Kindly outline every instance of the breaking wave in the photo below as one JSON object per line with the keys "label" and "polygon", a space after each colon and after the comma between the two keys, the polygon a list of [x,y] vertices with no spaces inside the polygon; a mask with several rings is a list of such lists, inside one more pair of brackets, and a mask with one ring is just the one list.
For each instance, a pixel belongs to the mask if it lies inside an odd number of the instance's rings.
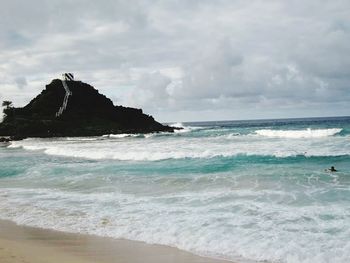
{"label": "breaking wave", "polygon": [[143,134],[107,134],[109,135],[104,135],[101,137],[106,138],[114,139],[126,138],[130,137],[135,138],[143,138],[146,136]]}
{"label": "breaking wave", "polygon": [[[308,157],[315,156],[339,156],[350,155],[350,141],[348,136],[337,136],[333,137],[324,135],[322,136],[305,137],[306,135],[302,133],[293,134],[293,131],[273,131],[280,132],[280,136],[295,136],[281,141],[282,140],[272,138],[268,139],[264,136],[257,136],[234,134],[229,134],[225,136],[220,135],[211,137],[197,137],[168,135],[164,136],[158,135],[144,135],[139,139],[133,139],[136,135],[122,134],[111,137],[93,141],[71,140],[67,141],[52,139],[28,139],[20,141],[15,141],[11,143],[10,148],[23,148],[27,150],[40,150],[47,154],[52,155],[100,160],[101,159],[127,160],[134,161],[154,161],[170,159],[183,159],[190,158],[195,159],[202,158],[233,157],[241,155],[252,156],[273,156],[278,158],[282,158],[303,155]],[[269,137],[276,137],[272,131],[265,130]],[[337,131],[328,132],[328,134],[334,134],[342,129],[333,129]]]}
{"label": "breaking wave", "polygon": [[255,133],[262,136],[280,138],[319,138],[324,137],[333,136],[340,133],[342,130],[341,128],[321,129],[313,129],[307,128],[309,129],[301,130],[276,130],[266,129],[256,130]]}
{"label": "breaking wave", "polygon": [[180,122],[176,123],[175,123],[168,125],[175,128],[182,128],[179,130],[175,130],[175,133],[181,133],[190,132],[197,129],[199,129],[202,127],[195,127],[187,126],[184,124]]}

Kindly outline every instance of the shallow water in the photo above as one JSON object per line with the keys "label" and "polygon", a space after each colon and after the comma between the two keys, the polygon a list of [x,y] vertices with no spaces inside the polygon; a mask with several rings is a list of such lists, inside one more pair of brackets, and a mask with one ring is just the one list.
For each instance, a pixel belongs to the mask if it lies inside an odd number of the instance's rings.
{"label": "shallow water", "polygon": [[[203,255],[226,258],[238,261],[307,262],[350,262],[350,118],[333,118],[329,119],[308,119],[175,124],[185,127],[182,131],[172,134],[167,133],[142,135],[107,135],[102,137],[84,138],[29,139],[12,143],[9,148],[0,148],[0,217],[22,224],[67,231],[130,239],[173,246]],[[333,165],[338,169],[338,173],[329,173],[324,170]]]}

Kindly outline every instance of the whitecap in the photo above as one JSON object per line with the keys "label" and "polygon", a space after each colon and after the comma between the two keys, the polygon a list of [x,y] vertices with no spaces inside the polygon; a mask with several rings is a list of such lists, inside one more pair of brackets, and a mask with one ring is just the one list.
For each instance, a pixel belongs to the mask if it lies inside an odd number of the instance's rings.
{"label": "whitecap", "polygon": [[293,139],[302,138],[320,138],[324,137],[333,136],[341,132],[342,130],[341,128],[319,129],[314,129],[306,128],[308,129],[300,130],[278,130],[266,129],[256,130],[255,133],[261,136],[269,137],[282,138],[295,138]]}

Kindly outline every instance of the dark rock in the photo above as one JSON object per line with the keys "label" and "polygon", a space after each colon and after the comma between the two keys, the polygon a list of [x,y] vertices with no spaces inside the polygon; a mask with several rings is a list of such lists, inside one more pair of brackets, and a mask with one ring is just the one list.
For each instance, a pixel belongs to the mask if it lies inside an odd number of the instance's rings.
{"label": "dark rock", "polygon": [[62,105],[66,92],[62,85],[62,81],[58,79],[54,79],[39,95],[23,108],[8,108],[4,110],[5,116],[3,121],[0,125],[0,135],[10,136],[14,139],[22,139],[28,137],[52,137],[75,136],[100,136],[106,134],[131,133],[173,132],[174,128],[160,124],[154,120],[152,116],[144,114],[141,109],[132,108],[120,106],[114,106],[112,101],[89,85],[80,81],[67,81],[68,86],[72,94],[69,98],[67,106],[65,110],[60,116],[56,117],[56,114]]}
{"label": "dark rock", "polygon": [[4,137],[0,137],[0,143],[4,143],[12,141],[9,139],[11,138]]}

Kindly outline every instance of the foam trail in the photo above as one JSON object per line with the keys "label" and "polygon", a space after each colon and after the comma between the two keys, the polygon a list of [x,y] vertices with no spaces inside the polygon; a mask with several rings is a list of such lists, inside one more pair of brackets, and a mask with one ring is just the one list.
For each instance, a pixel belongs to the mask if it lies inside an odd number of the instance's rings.
{"label": "foam trail", "polygon": [[341,132],[343,130],[339,128],[323,129],[313,129],[307,128],[309,129],[301,130],[276,130],[266,129],[256,130],[255,133],[262,136],[280,138],[295,138],[293,139],[302,138],[320,138],[324,137],[333,136]]}

